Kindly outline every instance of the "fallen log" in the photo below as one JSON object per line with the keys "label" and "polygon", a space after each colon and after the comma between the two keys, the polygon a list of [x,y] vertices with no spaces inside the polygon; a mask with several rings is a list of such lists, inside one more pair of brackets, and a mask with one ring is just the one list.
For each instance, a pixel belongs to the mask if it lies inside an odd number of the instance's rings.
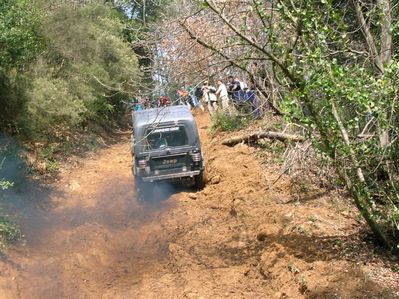
{"label": "fallen log", "polygon": [[269,139],[283,141],[302,142],[306,140],[303,136],[289,134],[277,132],[269,131],[260,131],[262,132],[257,132],[252,134],[236,136],[226,139],[222,142],[223,145],[232,146],[233,146],[240,143],[252,143],[257,141],[260,139]]}

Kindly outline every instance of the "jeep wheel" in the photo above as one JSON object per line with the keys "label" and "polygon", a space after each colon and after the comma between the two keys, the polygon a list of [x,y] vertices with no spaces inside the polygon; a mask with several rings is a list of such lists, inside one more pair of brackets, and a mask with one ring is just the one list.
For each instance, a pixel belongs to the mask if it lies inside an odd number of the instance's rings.
{"label": "jeep wheel", "polygon": [[135,176],[135,187],[137,196],[139,200],[143,200],[144,195],[145,183],[142,179],[141,177]]}
{"label": "jeep wheel", "polygon": [[200,172],[200,174],[194,177],[195,183],[195,187],[200,190],[204,188],[206,184],[206,175],[204,170]]}

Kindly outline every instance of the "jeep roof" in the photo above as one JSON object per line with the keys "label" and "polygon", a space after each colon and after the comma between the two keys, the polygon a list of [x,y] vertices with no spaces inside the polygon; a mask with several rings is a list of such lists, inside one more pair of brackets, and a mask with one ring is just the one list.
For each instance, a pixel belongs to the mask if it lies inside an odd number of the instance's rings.
{"label": "jeep roof", "polygon": [[184,121],[195,122],[194,118],[190,110],[190,108],[184,105],[180,105],[178,106],[172,106],[156,108],[142,110],[140,111],[135,111],[132,116],[133,118],[133,124],[134,128],[137,128],[153,124],[160,123],[171,123],[179,121]]}

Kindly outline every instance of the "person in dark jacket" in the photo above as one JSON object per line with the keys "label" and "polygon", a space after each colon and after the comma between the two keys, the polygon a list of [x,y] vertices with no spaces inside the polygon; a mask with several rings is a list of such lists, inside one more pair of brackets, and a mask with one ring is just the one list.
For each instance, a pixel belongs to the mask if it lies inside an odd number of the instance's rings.
{"label": "person in dark jacket", "polygon": [[201,87],[197,86],[195,89],[195,93],[194,94],[198,100],[198,106],[201,110],[203,113],[205,110],[203,103],[203,99],[204,95],[203,90]]}
{"label": "person in dark jacket", "polygon": [[253,83],[251,83],[250,87],[246,92],[246,97],[248,101],[251,105],[252,115],[254,119],[258,119],[261,118],[261,112],[259,104],[259,101],[256,95],[256,85]]}
{"label": "person in dark jacket", "polygon": [[239,98],[239,93],[241,90],[241,85],[239,81],[232,76],[229,76],[228,78],[228,82],[227,87],[228,93],[230,97],[233,101],[237,101]]}

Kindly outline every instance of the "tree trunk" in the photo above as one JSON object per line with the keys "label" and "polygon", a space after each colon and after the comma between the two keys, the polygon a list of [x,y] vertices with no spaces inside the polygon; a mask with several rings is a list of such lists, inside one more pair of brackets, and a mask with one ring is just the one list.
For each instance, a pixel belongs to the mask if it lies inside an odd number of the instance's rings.
{"label": "tree trunk", "polygon": [[342,177],[345,179],[347,189],[350,191],[357,207],[371,229],[379,243],[390,250],[394,249],[392,245],[386,237],[377,222],[373,219],[372,212],[369,211],[369,207],[372,210],[370,195],[368,193],[368,189],[362,168],[360,166],[355,153],[350,142],[349,135],[344,125],[334,102],[335,101],[330,100],[334,117],[340,130],[342,139],[349,150],[349,157],[353,165],[356,169],[356,175],[358,182],[357,184],[353,184],[349,176],[345,172],[344,167],[337,169]]}
{"label": "tree trunk", "polygon": [[256,142],[260,139],[269,139],[282,141],[303,142],[306,140],[304,137],[297,135],[288,134],[284,133],[268,131],[262,131],[256,133],[245,135],[236,136],[226,139],[222,142],[223,145],[232,146],[236,145],[240,143],[251,143]]}
{"label": "tree trunk", "polygon": [[392,29],[391,31],[392,22],[391,5],[389,0],[377,0],[377,3],[381,12],[381,38],[380,59],[383,65],[391,60],[392,52]]}
{"label": "tree trunk", "polygon": [[369,53],[372,59],[377,70],[380,74],[384,74],[384,67],[383,63],[380,58],[376,44],[369,25],[366,21],[366,20],[363,14],[361,2],[357,0],[352,0],[355,10],[357,19],[367,45]]}
{"label": "tree trunk", "polygon": [[379,244],[390,250],[394,253],[398,253],[398,251],[391,243],[386,237],[378,224],[374,220],[372,215],[367,207],[367,203],[369,200],[367,193],[367,188],[364,184],[360,182],[360,186],[355,187],[355,184],[353,184],[349,177],[345,172],[343,167],[338,167],[337,169],[340,175],[344,180],[347,187],[351,195],[354,200],[355,204],[362,216],[366,221],[371,230],[376,238]]}

